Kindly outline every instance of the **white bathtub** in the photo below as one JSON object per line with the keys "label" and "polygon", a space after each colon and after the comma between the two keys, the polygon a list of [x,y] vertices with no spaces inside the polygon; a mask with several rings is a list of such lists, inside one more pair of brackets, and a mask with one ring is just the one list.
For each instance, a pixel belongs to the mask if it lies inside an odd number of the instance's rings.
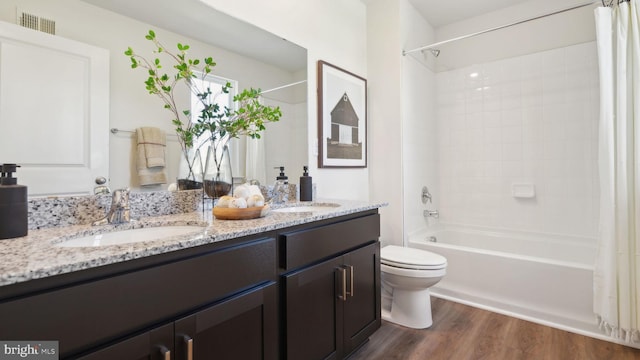
{"label": "white bathtub", "polygon": [[[445,256],[448,262],[447,273],[443,280],[431,289],[432,296],[441,297],[589,336],[601,337],[592,310],[593,265],[595,257],[595,239],[555,237],[464,228],[453,228],[431,232],[424,230],[409,236],[407,246],[427,250]],[[436,242],[432,242],[431,236],[435,236]]]}

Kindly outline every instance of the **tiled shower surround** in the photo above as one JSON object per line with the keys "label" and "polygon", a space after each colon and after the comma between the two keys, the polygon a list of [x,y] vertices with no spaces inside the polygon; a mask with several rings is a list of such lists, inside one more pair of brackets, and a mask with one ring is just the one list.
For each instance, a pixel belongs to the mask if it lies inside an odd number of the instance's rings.
{"label": "tiled shower surround", "polygon": [[[437,75],[439,178],[441,189],[440,209],[441,221],[448,223],[589,237],[596,237],[598,219],[597,128],[599,113],[599,92],[596,43],[591,42],[439,73]],[[513,197],[512,190],[513,184],[532,184],[535,189],[535,197],[528,198]]]}

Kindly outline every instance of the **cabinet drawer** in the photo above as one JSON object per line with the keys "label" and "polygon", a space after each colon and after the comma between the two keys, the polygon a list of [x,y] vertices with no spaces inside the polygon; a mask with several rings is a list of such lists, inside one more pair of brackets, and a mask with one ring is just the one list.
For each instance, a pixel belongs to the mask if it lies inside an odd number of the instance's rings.
{"label": "cabinet drawer", "polygon": [[0,339],[7,340],[41,339],[58,340],[62,357],[74,354],[105,342],[188,312],[213,301],[221,299],[265,281],[275,280],[276,273],[275,252],[275,239],[269,238],[218,250],[179,261],[120,275],[80,284],[16,300],[0,303]]}
{"label": "cabinet drawer", "polygon": [[135,359],[164,360],[168,354],[174,353],[173,339],[174,331],[173,322],[119,342],[118,343],[80,357],[79,360],[102,360],[125,359]]}
{"label": "cabinet drawer", "polygon": [[279,236],[281,249],[280,266],[285,270],[290,270],[349,250],[378,239],[380,235],[380,214],[374,214],[363,217],[305,230],[284,233]]}

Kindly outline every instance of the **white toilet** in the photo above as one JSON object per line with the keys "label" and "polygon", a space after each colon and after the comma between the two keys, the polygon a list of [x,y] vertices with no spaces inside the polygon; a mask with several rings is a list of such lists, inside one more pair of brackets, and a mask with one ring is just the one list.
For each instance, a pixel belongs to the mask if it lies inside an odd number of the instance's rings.
{"label": "white toilet", "polygon": [[430,252],[418,249],[389,245],[381,249],[382,311],[382,319],[407,327],[421,329],[430,327],[433,323],[432,318],[429,288],[439,282],[446,273],[447,260],[443,256]]}

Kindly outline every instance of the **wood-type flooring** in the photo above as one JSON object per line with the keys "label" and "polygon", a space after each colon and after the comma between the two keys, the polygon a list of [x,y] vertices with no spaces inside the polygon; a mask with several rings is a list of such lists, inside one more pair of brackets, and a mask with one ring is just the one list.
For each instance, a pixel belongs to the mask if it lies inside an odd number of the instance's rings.
{"label": "wood-type flooring", "polygon": [[370,339],[367,343],[351,356],[348,360],[450,360],[477,360],[481,359],[494,360],[592,360],[622,360],[631,359],[640,360],[640,350],[606,341],[580,335],[457,303],[432,297],[432,306],[434,325],[428,329],[418,330],[407,328],[383,321],[383,325]]}

